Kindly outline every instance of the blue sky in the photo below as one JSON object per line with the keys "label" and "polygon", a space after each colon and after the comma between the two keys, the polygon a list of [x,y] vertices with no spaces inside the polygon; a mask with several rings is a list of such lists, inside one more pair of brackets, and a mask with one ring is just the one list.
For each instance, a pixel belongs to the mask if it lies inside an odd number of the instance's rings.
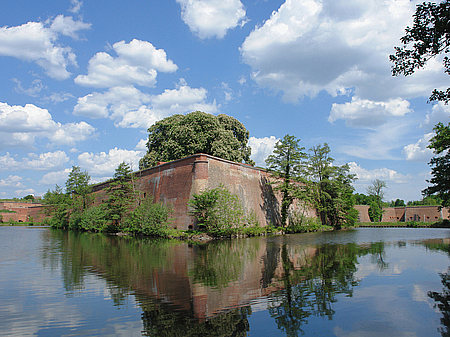
{"label": "blue sky", "polygon": [[450,107],[439,104],[426,104],[427,99],[433,88],[448,88],[448,77],[443,72],[440,58],[430,60],[426,67],[409,77],[391,77],[389,57],[411,19],[418,2],[403,0],[300,0],[240,0],[40,0],[2,1],[0,10],[0,197],[22,197],[28,194],[41,195],[58,184],[63,186],[71,167],[77,165],[89,172],[95,183],[111,177],[120,161],[130,162],[136,170],[140,159],[145,152],[146,130],[155,121],[174,114],[199,110],[215,114],[224,113],[239,119],[249,131],[253,158],[261,167],[277,140],[287,134],[296,135],[306,149],[327,141],[338,164],[348,163],[358,178],[354,188],[361,193],[376,178],[387,181],[386,199],[418,200],[429,176],[428,162],[433,153],[426,148],[434,123],[449,121]]}

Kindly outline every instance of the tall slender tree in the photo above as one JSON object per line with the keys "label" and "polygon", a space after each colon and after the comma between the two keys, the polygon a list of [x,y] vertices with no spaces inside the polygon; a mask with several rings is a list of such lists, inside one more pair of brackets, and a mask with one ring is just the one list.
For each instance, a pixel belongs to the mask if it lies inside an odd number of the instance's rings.
{"label": "tall slender tree", "polygon": [[113,179],[109,184],[105,192],[108,194],[108,199],[106,203],[108,218],[112,223],[111,230],[114,231],[119,229],[122,220],[124,216],[128,211],[133,198],[132,172],[129,164],[122,162],[116,169]]}
{"label": "tall slender tree", "polygon": [[277,142],[272,155],[268,156],[266,163],[268,169],[277,180],[275,189],[280,191],[282,193],[281,212],[281,217],[282,227],[287,225],[288,210],[293,201],[297,183],[294,181],[297,180],[303,169],[304,162],[306,155],[304,148],[299,145],[300,139],[290,135],[285,135],[283,139]]}
{"label": "tall slender tree", "polygon": [[89,185],[90,177],[87,171],[82,171],[79,166],[73,166],[71,171],[65,184],[66,186],[66,192],[72,199],[72,209],[81,211],[87,208],[89,201],[89,195],[91,192],[91,186]]}

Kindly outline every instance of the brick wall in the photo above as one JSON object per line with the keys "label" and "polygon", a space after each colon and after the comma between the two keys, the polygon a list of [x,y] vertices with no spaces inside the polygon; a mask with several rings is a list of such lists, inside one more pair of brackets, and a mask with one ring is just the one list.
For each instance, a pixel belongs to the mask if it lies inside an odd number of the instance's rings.
{"label": "brick wall", "polygon": [[[406,207],[391,207],[383,208],[383,213],[381,222],[397,222],[410,221],[433,222],[437,221],[441,219],[450,219],[449,208],[443,208],[439,210],[439,206],[408,206]],[[368,210],[370,206],[366,205],[356,205],[354,209],[357,209],[359,214],[358,216],[360,222],[371,222],[368,214]]]}
{"label": "brick wall", "polygon": [[0,210],[5,210],[12,211],[12,213],[8,212],[0,212],[0,214],[2,217],[2,222],[5,223],[12,221],[13,222],[28,222],[32,220],[35,222],[42,222],[46,216],[44,213],[44,208],[47,206],[37,203],[13,202],[0,202]]}
{"label": "brick wall", "polygon": [[[195,226],[194,218],[190,216],[187,203],[192,196],[208,188],[215,188],[222,184],[234,194],[239,196],[247,213],[253,211],[262,226],[269,224],[278,224],[280,220],[280,198],[275,195],[269,182],[271,178],[265,170],[203,154],[199,154],[163,164],[136,173],[136,183],[137,187],[145,197],[153,196],[155,202],[162,202],[173,207],[174,211],[172,226],[179,229],[187,229]],[[108,199],[104,189],[108,186],[107,182],[94,186],[95,200],[96,205]],[[309,208],[305,215],[315,216],[315,212]]]}

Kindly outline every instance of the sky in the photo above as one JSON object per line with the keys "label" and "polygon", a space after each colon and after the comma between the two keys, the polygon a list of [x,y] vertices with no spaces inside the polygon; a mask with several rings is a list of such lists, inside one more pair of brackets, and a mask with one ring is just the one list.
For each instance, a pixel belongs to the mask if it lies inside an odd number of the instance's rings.
{"label": "sky", "polygon": [[357,192],[364,193],[374,179],[386,180],[385,200],[419,200],[430,176],[429,161],[434,154],[427,147],[436,123],[450,121],[450,107],[442,104],[428,104],[427,99],[434,88],[443,89],[449,87],[449,77],[443,72],[442,57],[430,59],[425,68],[408,77],[392,77],[389,56],[400,43],[405,27],[411,24],[417,2],[405,0],[128,0],[14,0],[0,3],[0,198],[42,195],[57,184],[63,186],[73,165],[79,166],[90,174],[92,182],[100,182],[111,177],[116,167],[124,160],[138,170],[138,161],[146,152],[147,128],[157,121],[174,114],[183,114],[198,110],[214,114],[227,114],[241,121],[249,131],[253,160],[262,167],[274,144],[286,134],[295,135],[306,149],[328,142],[336,165],[348,164],[358,180],[353,184]]}

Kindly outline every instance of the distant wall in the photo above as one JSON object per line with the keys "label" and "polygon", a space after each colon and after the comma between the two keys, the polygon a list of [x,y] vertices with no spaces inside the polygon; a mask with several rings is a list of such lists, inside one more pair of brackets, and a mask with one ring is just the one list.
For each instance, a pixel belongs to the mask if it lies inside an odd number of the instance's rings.
{"label": "distant wall", "polygon": [[0,212],[3,220],[1,221],[4,223],[11,222],[28,222],[32,220],[36,222],[41,222],[47,217],[44,213],[45,205],[37,203],[13,202],[0,202],[0,210],[7,210],[12,212]]}
{"label": "distant wall", "polygon": [[[405,207],[391,207],[383,208],[383,213],[381,222],[397,222],[410,221],[433,222],[437,221],[441,219],[450,219],[449,208],[443,208],[439,209],[439,206],[407,206]],[[371,222],[368,214],[368,210],[370,206],[366,205],[356,205],[355,207],[358,211],[359,222]]]}

